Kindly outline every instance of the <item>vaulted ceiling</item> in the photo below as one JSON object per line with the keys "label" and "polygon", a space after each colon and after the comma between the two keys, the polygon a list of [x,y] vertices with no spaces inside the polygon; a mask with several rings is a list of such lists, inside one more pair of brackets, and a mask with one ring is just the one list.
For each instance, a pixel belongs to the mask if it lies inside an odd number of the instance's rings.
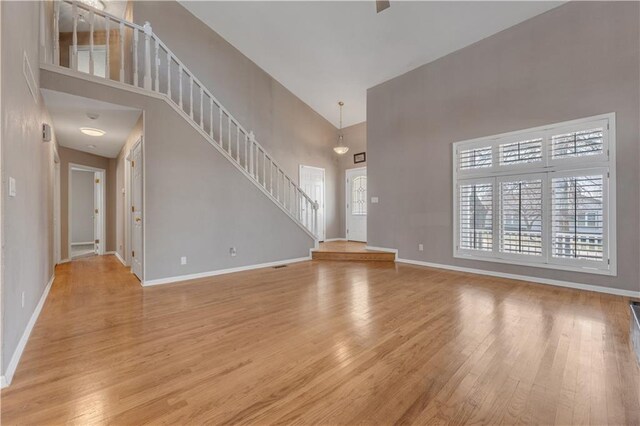
{"label": "vaulted ceiling", "polygon": [[315,110],[337,126],[338,122],[338,100],[344,100],[345,126],[366,121],[366,90],[371,87],[471,44],[555,7],[563,2],[527,1],[455,1],[445,2],[391,1],[391,7],[377,15],[375,11],[375,1],[294,1],[290,2],[256,1],[229,2],[225,1],[182,1],[181,4]]}

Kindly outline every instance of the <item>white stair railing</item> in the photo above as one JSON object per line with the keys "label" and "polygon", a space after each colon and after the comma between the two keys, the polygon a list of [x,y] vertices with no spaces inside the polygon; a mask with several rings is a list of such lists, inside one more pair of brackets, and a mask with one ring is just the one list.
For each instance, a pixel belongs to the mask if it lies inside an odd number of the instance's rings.
{"label": "white stair railing", "polygon": [[[170,102],[184,112],[185,118],[207,135],[208,141],[231,161],[269,197],[313,236],[318,237],[318,204],[308,196],[257,141],[253,133],[246,130],[160,39],[153,31],[148,22],[141,26],[74,0],[55,0],[54,5],[53,40],[54,64],[114,81],[127,84],[166,96]],[[63,31],[60,19],[62,15],[70,17],[71,41],[68,47],[69,59],[67,63],[62,63],[60,35]],[[104,48],[96,49],[96,34],[105,42]],[[117,66],[117,80],[111,71],[112,66]],[[79,39],[88,40],[88,50],[84,41],[80,44]],[[79,61],[80,53],[84,57]],[[88,55],[88,63],[84,62]]]}

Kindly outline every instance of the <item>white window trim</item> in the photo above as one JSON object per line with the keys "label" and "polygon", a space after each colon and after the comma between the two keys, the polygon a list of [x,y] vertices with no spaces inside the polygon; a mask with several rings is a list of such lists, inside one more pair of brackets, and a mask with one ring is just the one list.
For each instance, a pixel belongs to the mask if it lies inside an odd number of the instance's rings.
{"label": "white window trim", "polygon": [[[454,185],[454,191],[455,197],[458,201],[460,196],[459,189],[460,185],[470,185],[485,184],[489,183],[493,184],[492,195],[492,225],[493,229],[492,236],[492,251],[458,248],[458,252],[465,257],[471,256],[475,258],[486,257],[490,258],[494,256],[497,233],[495,225],[496,215],[495,208],[496,204],[495,183],[495,178],[490,177],[486,178],[480,178],[462,179],[459,181],[459,185]],[[454,226],[457,230],[459,229],[458,202],[454,199],[454,216],[455,222]],[[454,241],[459,241],[459,236],[456,230],[456,238]],[[454,248],[458,245],[456,244]]]}
{"label": "white window trim", "polygon": [[[616,131],[615,112],[590,117],[485,137],[456,142],[452,146],[453,184],[453,258],[491,262],[613,276],[617,276],[616,187]],[[564,260],[557,258],[551,259],[551,238],[549,186],[550,178],[564,174],[572,174],[581,170],[591,170],[604,169],[604,175],[603,250],[605,262],[608,258],[608,268],[602,268],[603,263],[595,261]],[[543,261],[507,256],[499,252],[499,182],[503,177],[530,176],[540,173],[548,174],[543,179],[543,188],[545,195],[543,201]],[[493,194],[493,253],[459,249],[458,185],[462,183],[484,182],[494,179]],[[603,154],[586,157],[551,160],[550,143],[550,135],[577,128],[584,129],[587,123],[604,126],[604,141]],[[532,138],[540,134],[544,135],[542,151],[543,159],[542,163],[522,163],[515,165],[499,166],[499,145],[523,138]],[[493,159],[491,167],[475,170],[458,170],[457,150],[489,145],[493,147]]]}

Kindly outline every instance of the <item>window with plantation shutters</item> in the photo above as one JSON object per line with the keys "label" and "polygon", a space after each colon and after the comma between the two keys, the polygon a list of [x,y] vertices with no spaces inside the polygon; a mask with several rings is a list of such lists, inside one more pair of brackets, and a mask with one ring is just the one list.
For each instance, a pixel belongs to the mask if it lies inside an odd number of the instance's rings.
{"label": "window with plantation shutters", "polygon": [[458,165],[461,170],[467,170],[488,168],[492,166],[492,148],[490,147],[480,147],[460,150],[458,158]]}
{"label": "window with plantation shutters", "polygon": [[534,163],[542,161],[542,137],[533,139],[507,143],[499,145],[499,156],[501,165],[507,165],[527,163]]}
{"label": "window with plantation shutters", "polygon": [[459,243],[462,249],[471,250],[491,251],[493,244],[493,187],[492,183],[470,183],[459,185],[459,199],[460,213],[459,217],[460,239]]}
{"label": "window with plantation shutters", "polygon": [[611,275],[616,275],[615,183],[615,113],[456,143],[453,147],[454,173],[454,257]]}
{"label": "window with plantation shutters", "polygon": [[602,154],[604,150],[604,127],[593,128],[557,134],[551,136],[551,145],[552,157],[555,159],[564,158],[581,157]]}
{"label": "window with plantation shutters", "polygon": [[604,254],[604,187],[605,175],[599,174],[565,176],[561,177],[551,177],[551,196],[552,256],[557,258],[602,261]]}
{"label": "window with plantation shutters", "polygon": [[534,256],[541,256],[542,252],[543,212],[543,182],[541,178],[532,179],[508,179],[499,183],[499,190],[500,220],[499,227],[500,249],[501,253],[520,254]]}

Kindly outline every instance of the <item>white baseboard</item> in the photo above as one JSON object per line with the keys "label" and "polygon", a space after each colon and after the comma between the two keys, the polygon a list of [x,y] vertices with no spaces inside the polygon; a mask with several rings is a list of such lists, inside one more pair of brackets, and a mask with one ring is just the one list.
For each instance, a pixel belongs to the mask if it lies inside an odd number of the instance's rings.
{"label": "white baseboard", "polygon": [[569,288],[596,292],[622,296],[640,298],[640,292],[636,292],[628,290],[617,289],[565,281],[514,274],[497,272],[465,267],[434,263],[400,258],[396,258],[396,262],[434,268],[450,270],[477,274],[524,281]]}
{"label": "white baseboard", "polygon": [[396,249],[380,247],[372,246],[367,246],[369,245],[365,246],[365,249],[369,250],[387,252],[396,254],[395,255],[395,259],[397,262],[398,258],[398,250]]}
{"label": "white baseboard", "polygon": [[120,255],[117,251],[112,253],[115,255],[115,256],[125,267],[128,266],[125,261]]}
{"label": "white baseboard", "polygon": [[150,286],[166,284],[202,278],[239,272],[288,264],[312,260],[310,256],[304,257],[285,260],[259,264],[226,269],[205,272],[165,278],[150,280],[146,280],[142,282],[142,286]]}
{"label": "white baseboard", "polygon": [[67,259],[63,259],[58,262],[58,264],[62,264],[70,262],[72,260],[69,258],[65,258]]}
{"label": "white baseboard", "polygon": [[4,388],[10,385],[17,367],[30,335],[40,314],[55,278],[55,273],[50,279],[46,286],[40,299],[34,310],[30,319],[21,337],[8,365],[4,375],[0,378],[1,387]]}
{"label": "white baseboard", "polygon": [[347,241],[347,239],[345,238],[328,238],[330,239],[325,239],[324,242],[341,241]]}

